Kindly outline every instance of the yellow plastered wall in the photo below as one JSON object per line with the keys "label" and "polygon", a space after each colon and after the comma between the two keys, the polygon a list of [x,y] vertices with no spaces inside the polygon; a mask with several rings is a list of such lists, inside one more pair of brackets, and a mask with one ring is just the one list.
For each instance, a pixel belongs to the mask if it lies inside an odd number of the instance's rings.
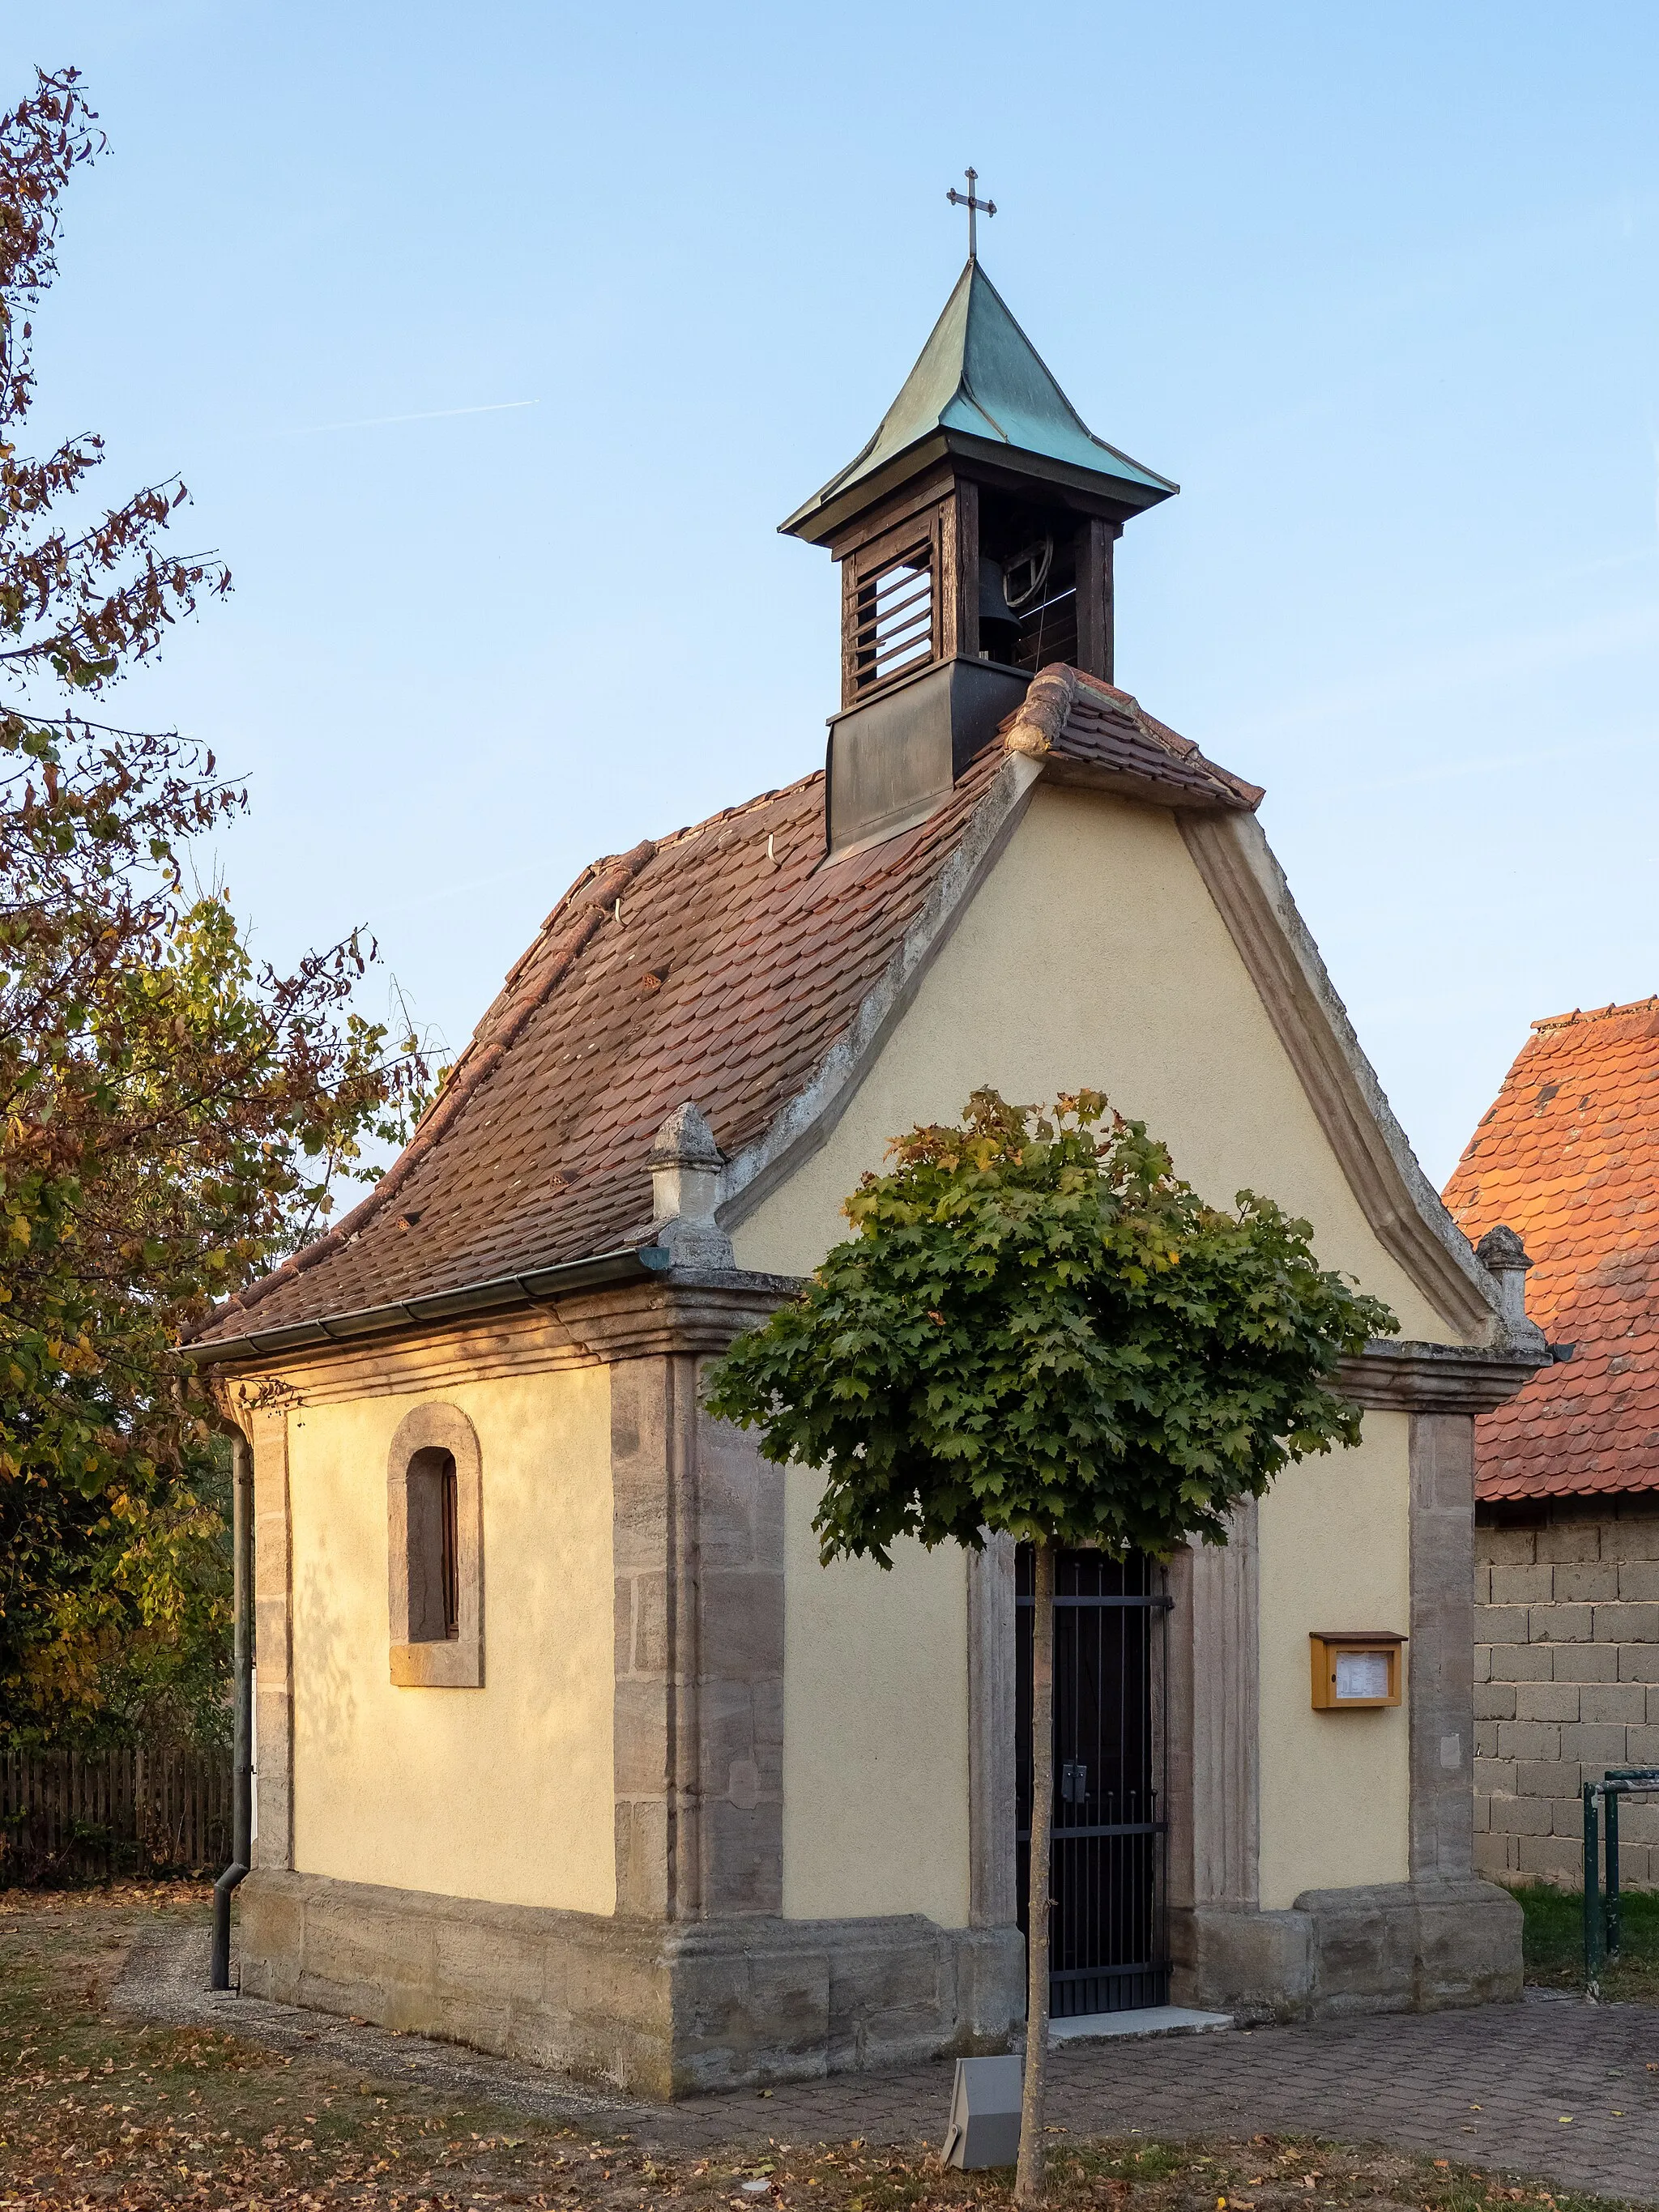
{"label": "yellow plastered wall", "polygon": [[1260,1508],[1261,1903],[1267,1910],[1289,1907],[1304,1890],[1406,1881],[1409,1852],[1408,1643],[1406,1647],[1401,1706],[1348,1712],[1313,1710],[1310,1632],[1347,1629],[1409,1631],[1409,1414],[1367,1412],[1357,1449],[1305,1461],[1281,1473]]}
{"label": "yellow plastered wall", "polygon": [[972,1089],[988,1084],[1012,1100],[1042,1101],[1086,1085],[1103,1090],[1121,1112],[1144,1121],[1170,1146],[1178,1170],[1210,1199],[1229,1205],[1240,1187],[1254,1188],[1312,1221],[1322,1261],[1350,1273],[1395,1308],[1407,1336],[1451,1341],[1454,1333],[1374,1235],[1334,1157],[1231,938],[1167,811],[1105,796],[1039,787],[1002,857],[921,985],[916,999],[823,1146],[733,1232],[740,1267],[804,1273],[847,1231],[840,1205],[867,1168],[879,1168],[888,1139],[921,1121],[956,1121]]}
{"label": "yellow plastered wall", "polygon": [[[1106,796],[1042,788],[824,1146],[733,1231],[738,1265],[790,1273],[807,1273],[847,1231],[840,1205],[866,1169],[879,1169],[889,1138],[919,1121],[957,1119],[971,1091],[988,1083],[1013,1100],[1040,1101],[1089,1085],[1170,1143],[1179,1171],[1223,1204],[1248,1186],[1311,1220],[1319,1256],[1392,1304],[1407,1337],[1455,1342],[1457,1335],[1376,1238],[1326,1139],[1259,995],[1169,813]],[[793,1913],[928,1911],[937,1919],[961,1918],[967,1870],[965,1633],[956,1560],[943,1553],[877,1582],[878,1570],[822,1571],[810,1544],[811,1480],[790,1478],[784,1833],[786,1909]],[[1263,1522],[1264,1575],[1290,1574],[1287,1560],[1365,1557],[1403,1607],[1409,1568],[1403,1445],[1387,1477],[1375,1474],[1374,1415],[1362,1451],[1286,1477]],[[1295,1820],[1281,1810],[1332,1739],[1310,1734],[1305,1632],[1340,1623],[1310,1620],[1292,1581],[1263,1588],[1264,1639],[1300,1636],[1303,1672],[1263,1660],[1263,1826],[1273,1825],[1273,1883],[1311,1886],[1285,1837]],[[1334,1886],[1403,1877],[1408,1790],[1403,1713],[1362,1740],[1394,1746],[1367,1780],[1365,1834],[1345,1814],[1344,1844],[1322,1854],[1318,1881]],[[870,1745],[884,1736],[894,1774],[927,1773],[925,1792],[894,1781],[884,1808],[869,1802]],[[1324,1814],[1318,1799],[1297,1814],[1310,1828]]]}
{"label": "yellow plastered wall", "polygon": [[945,1926],[966,1926],[969,1917],[967,1591],[964,1556],[953,1546],[927,1553],[913,1541],[895,1546],[891,1571],[865,1559],[821,1566],[811,1525],[821,1484],[813,1470],[793,1468],[786,1477],[786,1645],[784,1712],[784,1916],[789,1919],[918,1912]]}
{"label": "yellow plastered wall", "polygon": [[484,1599],[484,1687],[393,1688],[388,1676],[387,1453],[394,1431],[418,1399],[408,1395],[297,1410],[289,1416],[295,1726],[295,1866],[304,1872],[459,1897],[607,1913],[615,1911],[611,1505],[609,1370],[599,1367],[464,1386],[435,1395],[471,1419],[481,1445]]}

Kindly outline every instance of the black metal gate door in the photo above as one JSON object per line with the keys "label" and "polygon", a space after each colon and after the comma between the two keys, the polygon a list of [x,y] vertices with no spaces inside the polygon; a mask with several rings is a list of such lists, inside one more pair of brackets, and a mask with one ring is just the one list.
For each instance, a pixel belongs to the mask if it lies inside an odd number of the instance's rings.
{"label": "black metal gate door", "polygon": [[[1170,1603],[1154,1569],[1137,1554],[1120,1565],[1093,1551],[1061,1551],[1055,1556],[1054,1774],[1051,1881],[1051,2014],[1063,2019],[1168,2002],[1164,1729],[1162,1723],[1164,1623]],[[1018,1823],[1020,1925],[1027,1933],[1032,1788],[1031,1684],[1034,1557],[1029,1545],[1018,1553]]]}

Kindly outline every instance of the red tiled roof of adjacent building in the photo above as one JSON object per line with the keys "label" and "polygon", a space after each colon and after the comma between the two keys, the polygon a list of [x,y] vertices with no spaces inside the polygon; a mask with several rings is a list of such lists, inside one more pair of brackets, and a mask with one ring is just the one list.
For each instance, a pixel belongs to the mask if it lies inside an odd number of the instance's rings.
{"label": "red tiled roof of adjacent building", "polygon": [[947,800],[918,829],[826,864],[821,774],[592,866],[566,892],[508,977],[409,1147],[370,1196],[325,1237],[218,1310],[201,1340],[228,1340],[488,1283],[650,1241],[651,1183],[646,1157],[659,1125],[684,1100],[699,1104],[728,1156],[761,1138],[848,1031],[960,846],[1010,750],[1042,756],[1056,771],[1186,806],[1252,808],[1262,794],[1146,714],[1128,694],[1059,667],[1040,674],[1003,735],[972,763]]}
{"label": "red tiled roof of adjacent building", "polygon": [[1596,1495],[1659,1488],[1659,998],[1538,1021],[1445,1189],[1446,1206],[1473,1240],[1502,1222],[1519,1232],[1534,1264],[1526,1277],[1527,1310],[1553,1342],[1577,1346],[1571,1359],[1540,1370],[1515,1399],[1477,1422],[1477,1494],[1486,1501]]}

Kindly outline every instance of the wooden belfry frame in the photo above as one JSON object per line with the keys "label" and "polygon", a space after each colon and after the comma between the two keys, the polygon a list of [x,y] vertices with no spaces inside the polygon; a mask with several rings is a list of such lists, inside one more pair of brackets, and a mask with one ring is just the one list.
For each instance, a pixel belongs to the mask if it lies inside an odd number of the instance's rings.
{"label": "wooden belfry frame", "polygon": [[[1043,649],[1036,666],[1062,659],[1109,682],[1114,675],[1113,547],[1123,527],[1107,501],[1073,488],[1038,486],[1030,474],[980,467],[970,477],[948,461],[851,519],[829,541],[842,573],[842,708],[851,708],[933,662],[981,658],[980,574],[981,491],[1006,494],[1028,509],[1040,502],[1044,523],[1075,570],[1075,645],[1068,627],[1056,629],[1054,649]],[[925,549],[931,565],[931,630],[927,649],[885,671],[877,664],[872,645],[868,587],[884,570]]]}
{"label": "wooden belfry frame", "polygon": [[968,191],[948,196],[969,216],[969,259],[902,389],[860,453],[779,526],[784,532],[828,548],[842,569],[842,715],[932,666],[949,667],[953,715],[972,697],[986,707],[1006,682],[963,678],[962,664],[989,663],[993,670],[1026,678],[1057,661],[1109,682],[1114,677],[1112,550],[1125,520],[1176,494],[1179,487],[1094,434],[1072,405],[977,260],[975,217],[996,212],[968,171]]}

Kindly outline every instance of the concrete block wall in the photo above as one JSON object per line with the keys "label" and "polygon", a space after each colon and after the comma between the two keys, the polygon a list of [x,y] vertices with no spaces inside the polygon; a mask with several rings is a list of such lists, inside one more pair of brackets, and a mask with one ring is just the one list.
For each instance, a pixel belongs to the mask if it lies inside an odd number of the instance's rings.
{"label": "concrete block wall", "polygon": [[[1619,1765],[1659,1764],[1659,1497],[1599,1501],[1562,1500],[1534,1509],[1480,1507],[1475,1534],[1475,1856],[1478,1870],[1503,1881],[1546,1881],[1576,1889],[1583,1879],[1582,1784]],[[1621,1881],[1629,1887],[1659,1887],[1659,1800],[1620,1808]]]}

